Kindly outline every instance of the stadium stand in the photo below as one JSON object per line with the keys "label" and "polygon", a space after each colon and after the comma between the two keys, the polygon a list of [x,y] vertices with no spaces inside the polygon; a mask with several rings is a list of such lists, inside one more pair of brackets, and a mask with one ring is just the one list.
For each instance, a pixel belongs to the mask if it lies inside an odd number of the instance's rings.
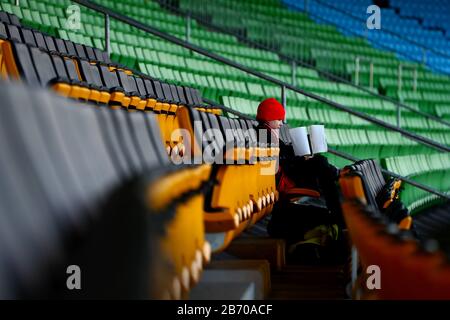
{"label": "stadium stand", "polygon": [[[245,114],[254,115],[258,100],[266,96],[279,96],[279,89],[274,86],[244,75],[238,71],[203,58],[177,46],[159,40],[142,32],[123,23],[111,20],[111,57],[115,60],[124,63],[130,68],[137,67],[144,73],[166,81],[198,88],[206,98],[222,102]],[[287,91],[288,123],[294,126],[311,123],[323,123],[330,127],[329,133],[330,145],[340,151],[346,152],[360,158],[374,158],[379,159],[391,157],[393,153],[402,155],[425,154],[435,151],[409,140],[394,132],[388,132],[352,115],[336,110],[331,109],[321,102]],[[209,31],[193,22],[191,28],[191,41],[213,51],[217,51],[225,56],[290,82],[290,65],[281,61],[272,53],[247,47],[231,36]],[[378,118],[392,124],[397,124],[395,104],[357,93],[353,87],[323,79],[313,70],[297,67],[297,77],[300,84],[311,79],[311,85],[305,87],[328,98],[373,115]],[[89,9],[80,8],[85,20],[80,30],[67,30],[63,8],[69,6],[71,1],[49,2],[39,6],[26,1],[22,4],[27,10],[2,3],[5,8],[24,17],[23,11],[29,10],[37,15],[55,11],[58,17],[57,21],[40,24],[40,19],[30,21],[39,24],[40,28],[52,32],[60,37],[103,48],[103,18]],[[101,3],[180,37],[185,37],[185,22],[183,18],[171,14],[154,2],[130,4],[105,1]],[[440,123],[403,110],[402,115],[403,126],[407,129],[445,144],[449,143],[448,127]],[[274,8],[272,4],[248,5],[267,13]],[[331,160],[339,166],[347,165],[347,161],[331,156]],[[281,14],[288,11],[283,8],[279,8]],[[385,67],[391,67],[398,62],[392,62]],[[435,75],[424,71],[424,77],[429,74]],[[330,94],[330,90],[340,95]],[[347,92],[348,96],[343,96],[342,92]],[[250,59],[259,56],[259,60]],[[376,54],[384,54],[378,50]],[[315,91],[323,86],[323,90]],[[407,202],[408,207],[413,202]]]}
{"label": "stadium stand", "polygon": [[[202,189],[209,176],[210,166],[174,166],[168,161],[157,130],[148,130],[157,126],[156,118],[150,114],[137,113],[127,114],[120,110],[99,109],[53,96],[39,90],[2,83],[0,90],[5,109],[2,119],[2,191],[2,256],[1,283],[7,283],[16,278],[11,288],[2,285],[2,298],[35,297],[46,277],[38,278],[37,274],[51,276],[51,270],[66,262],[94,266],[86,281],[86,297],[135,298],[179,298],[197,281],[204,261],[208,261],[210,252],[204,238]],[[152,263],[161,263],[168,279],[153,282]],[[108,277],[125,272],[130,280],[135,276],[134,284],[122,282],[119,277],[114,285],[107,286]],[[101,269],[109,269],[113,265],[118,266],[103,278]],[[142,283],[156,283],[154,288],[142,287]],[[131,264],[127,262],[127,258],[144,260]],[[13,136],[15,144],[8,143],[5,139]],[[155,256],[146,256],[154,250]],[[129,251],[133,247],[137,252]]]}
{"label": "stadium stand", "polygon": [[[367,8],[372,5],[373,1],[361,0],[348,1],[337,3],[327,0],[311,1],[307,8],[304,5],[305,1],[287,0],[286,4],[293,8],[308,12],[313,20],[320,23],[332,23],[345,35],[365,37],[373,47],[395,52],[399,58],[424,63],[431,69],[449,75],[448,64],[450,60],[448,53],[448,39],[443,31],[430,29],[425,23],[421,23],[419,5],[406,1],[391,1],[388,6],[382,6],[380,12],[382,19],[381,29],[366,29]],[[440,8],[444,13],[448,5],[435,3],[434,8]],[[440,18],[435,22],[440,25]]]}
{"label": "stadium stand", "polygon": [[[14,167],[5,171],[2,189],[13,186],[2,210],[8,212],[22,193],[31,197],[22,203],[17,220],[1,216],[5,223],[0,236],[5,254],[0,257],[0,282],[6,284],[0,292],[1,297],[37,297],[45,288],[48,296],[75,298],[138,298],[181,299],[189,296],[211,254],[226,250],[233,240],[264,220],[278,199],[275,183],[275,170],[279,150],[277,145],[267,145],[256,132],[253,117],[259,100],[268,96],[279,96],[279,87],[176,45],[117,20],[111,19],[111,47],[104,45],[104,17],[99,13],[81,6],[82,21],[79,29],[70,27],[66,10],[73,2],[67,0],[49,1],[22,0],[18,7],[2,0],[0,19],[0,74],[4,80],[24,82],[21,86],[2,83],[0,94],[10,107],[2,121],[3,137],[16,136],[19,143],[14,147],[1,140],[3,150],[12,150],[0,157],[0,161]],[[401,130],[381,128],[376,123],[338,109],[332,109],[325,102],[287,90],[286,108],[288,124],[292,126],[321,123],[327,126],[327,139],[332,148],[359,158],[375,158],[387,169],[400,175],[406,183],[410,177],[415,186],[407,184],[400,198],[408,208],[416,213],[443,200],[435,194],[450,191],[448,175],[450,159],[445,151],[450,141],[448,124],[412,110],[401,110]],[[353,70],[347,67],[345,53],[331,64],[313,52],[331,40],[325,37],[307,43],[307,56],[296,57],[316,64],[318,69],[291,66],[273,52],[249,47],[232,35],[212,31],[195,21],[173,14],[174,8],[151,1],[101,1],[96,2],[228,58],[286,82],[294,81],[309,91],[393,125],[399,125],[397,104],[341,82],[335,82],[323,76],[321,69],[351,78]],[[52,270],[60,270],[71,258],[94,272],[86,278],[92,291],[83,292],[86,296],[68,295],[63,287],[49,288],[47,282],[35,283],[30,271],[21,267],[24,261],[36,261],[50,280],[60,285],[62,279],[52,279]],[[355,187],[344,169],[341,179],[345,198],[351,199],[374,198],[387,183],[376,163],[364,161],[353,166],[370,188]],[[229,262],[229,269],[250,270],[257,280],[254,297],[269,298],[271,272],[266,262]],[[276,0],[242,5],[243,10],[255,10],[260,23],[269,21],[269,10],[286,17],[278,30],[294,29],[292,22],[302,14],[289,12]],[[419,110],[447,119],[446,94],[427,95],[431,88],[423,85],[419,104],[411,103]],[[368,265],[364,244],[378,239],[361,238],[354,229],[359,226],[352,219],[367,208],[347,201],[343,206],[351,237],[361,254],[363,265]],[[372,48],[356,39],[346,39],[334,31],[336,45],[339,41],[372,53],[389,70],[399,62],[393,55]],[[265,243],[265,248],[272,245],[278,280],[300,269],[290,269],[283,265],[284,244]],[[417,66],[419,77],[431,80],[445,92],[448,79]],[[380,72],[377,86],[396,99],[404,97],[385,86],[393,72]],[[313,37],[331,30],[313,22],[304,15],[302,20]],[[115,243],[134,263],[116,260],[118,255],[101,249]],[[31,240],[38,249],[30,256],[19,250],[16,244]],[[374,252],[382,259],[391,254],[383,237]],[[109,261],[117,262],[118,269],[101,275],[98,266]],[[46,220],[35,226],[36,217],[26,213],[37,202],[37,210]],[[109,289],[106,278],[125,273],[133,276],[119,280]],[[224,22],[218,16],[214,1],[207,9],[209,19]],[[396,298],[402,293],[389,288],[375,298]],[[274,33],[260,33],[253,40],[269,42],[277,37]],[[329,159],[341,167],[350,162],[330,154]],[[181,0],[180,7],[192,10],[197,2]],[[399,229],[410,229],[412,218],[398,222]],[[128,253],[127,248],[137,246],[144,239],[150,239],[146,246]],[[289,141],[288,125],[283,125],[280,136],[285,141]],[[28,239],[21,239],[19,230],[33,229]],[[447,267],[438,270],[445,281],[441,288],[447,287]],[[62,98],[46,93],[36,87],[50,88]],[[26,159],[27,172],[18,172],[22,159]],[[203,150],[214,150],[210,158],[200,157]],[[423,285],[434,285],[436,278],[426,278]],[[438,146],[425,143],[420,137],[431,138]],[[416,269],[423,273],[425,264],[417,261]],[[209,270],[227,265],[214,261]],[[116,237],[124,227],[124,243]],[[33,184],[24,184],[26,175],[31,175]],[[249,23],[245,28],[248,37],[253,38]],[[255,255],[238,248],[248,259]],[[132,219],[125,222],[123,215],[131,213]],[[175,165],[183,162],[194,159],[194,164]],[[242,20],[236,19],[236,27],[242,28]],[[439,289],[436,297],[448,297]],[[40,186],[40,195],[30,191]],[[66,215],[80,221],[66,221]],[[41,239],[47,228],[53,231]],[[156,283],[149,288],[141,283],[150,283]],[[271,294],[273,299],[284,295]],[[143,269],[133,270],[139,264]]]}
{"label": "stadium stand", "polygon": [[367,280],[367,274],[361,273],[358,279],[352,279],[356,284],[354,289],[361,298],[366,299],[449,299],[448,290],[450,278],[448,261],[444,254],[436,249],[430,242],[426,245],[419,245],[409,231],[401,231],[381,213],[377,207],[370,203],[369,199],[373,190],[366,182],[357,175],[348,172],[341,176],[340,181],[345,200],[343,204],[344,217],[348,226],[352,242],[356,246],[362,265],[366,268],[371,265],[377,265],[383,272],[383,284],[379,290],[368,290],[365,284]]}

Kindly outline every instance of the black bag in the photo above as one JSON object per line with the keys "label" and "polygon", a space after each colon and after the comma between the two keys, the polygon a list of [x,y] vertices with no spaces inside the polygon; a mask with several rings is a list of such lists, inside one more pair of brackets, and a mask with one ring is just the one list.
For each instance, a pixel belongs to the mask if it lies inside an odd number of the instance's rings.
{"label": "black bag", "polygon": [[286,258],[289,263],[303,263],[314,264],[326,262],[343,262],[347,255],[345,254],[347,246],[338,227],[334,222],[334,218],[328,209],[324,206],[290,203],[276,203],[272,213],[271,219],[268,224],[267,230],[270,236],[277,238],[282,238],[286,240],[287,247]]}

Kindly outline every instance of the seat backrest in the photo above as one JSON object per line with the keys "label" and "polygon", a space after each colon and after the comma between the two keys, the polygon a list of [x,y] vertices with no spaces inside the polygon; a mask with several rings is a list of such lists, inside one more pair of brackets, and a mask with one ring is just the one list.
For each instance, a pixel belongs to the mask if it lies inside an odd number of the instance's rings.
{"label": "seat backrest", "polygon": [[79,78],[79,73],[78,75],[77,67],[75,63],[72,59],[66,59],[65,57],[64,61],[67,72],[68,75],[70,80],[77,81],[83,80]]}
{"label": "seat backrest", "polygon": [[57,51],[57,46],[56,48],[55,40],[52,36],[48,35],[44,35],[44,38],[46,46],[48,51]]}
{"label": "seat backrest", "polygon": [[[83,45],[83,46],[85,50],[87,59],[90,59],[88,60],[93,61],[98,60],[92,47]],[[99,61],[101,61],[100,59]]]}
{"label": "seat backrest", "polygon": [[154,88],[153,81],[149,79],[144,79],[144,84],[147,92],[147,96],[150,98],[156,98],[155,90]]}
{"label": "seat backrest", "polygon": [[123,180],[126,180],[132,177],[134,173],[132,165],[128,160],[122,148],[122,145],[115,126],[115,123],[113,119],[114,115],[109,109],[105,108],[99,108],[97,114],[97,120],[102,130],[103,139],[104,139],[114,166],[116,170]]}
{"label": "seat backrest", "polygon": [[7,24],[5,25],[8,35],[8,39],[12,41],[23,42],[22,37],[21,35],[18,27],[13,25]]}
{"label": "seat backrest", "polygon": [[160,82],[156,80],[154,80],[153,83],[155,94],[156,97],[158,101],[166,101],[165,96]]}
{"label": "seat backrest", "polygon": [[203,102],[200,94],[198,90],[193,88],[188,88],[191,93],[191,95],[193,99],[194,104],[198,106],[203,104]]}
{"label": "seat backrest", "polygon": [[142,160],[144,156],[138,148],[136,142],[133,138],[128,122],[127,118],[129,114],[123,110],[114,110],[113,115],[115,127],[118,133],[119,140],[128,162],[130,163],[134,173],[144,172],[145,168],[143,160]]}
{"label": "seat backrest", "polygon": [[83,59],[88,59],[88,57],[85,50],[84,46],[80,44],[74,44],[76,53],[77,56]]}
{"label": "seat backrest", "polygon": [[161,83],[161,85],[165,99],[166,101],[171,102],[175,102],[174,98],[171,91],[168,83]]}
{"label": "seat backrest", "polygon": [[144,113],[144,117],[146,121],[147,127],[147,131],[149,132],[152,143],[154,147],[154,150],[157,155],[159,159],[160,164],[165,165],[169,165],[170,161],[167,155],[167,153],[162,142],[161,134],[158,122],[156,118],[153,114],[146,112],[148,113]]}
{"label": "seat backrest", "polygon": [[31,46],[37,46],[37,45],[32,29],[20,28],[21,30],[24,43]]}
{"label": "seat backrest", "polygon": [[104,86],[102,79],[97,66],[90,63],[88,60],[84,59],[77,59],[78,64],[80,73],[81,73],[82,79],[82,80],[86,81],[87,84],[96,86],[98,88],[103,88]]}
{"label": "seat backrest", "polygon": [[13,25],[17,25],[15,26],[21,27],[21,24],[19,19],[16,15],[8,13],[10,14],[7,15],[9,15],[10,23]]}
{"label": "seat backrest", "polygon": [[26,82],[31,85],[39,85],[39,79],[37,74],[27,45],[16,41],[12,41],[11,44],[15,58],[16,65],[20,73]]}
{"label": "seat backrest", "polygon": [[177,92],[178,92],[178,96],[180,100],[181,104],[186,105],[188,102],[186,96],[184,92],[183,87],[179,86],[176,86]]}
{"label": "seat backrest", "polygon": [[138,93],[143,97],[148,97],[148,93],[146,89],[145,84],[143,79],[139,77],[134,77],[134,79],[136,83]]}
{"label": "seat backrest", "polygon": [[[36,42],[37,47],[38,47],[41,49],[48,50],[48,48],[43,34],[40,32],[36,30],[33,30],[33,34]],[[49,51],[51,51],[50,49]]]}
{"label": "seat backrest", "polygon": [[[140,112],[134,112],[128,115],[129,124],[132,132],[132,134],[142,155],[142,161],[146,170],[149,171],[158,167],[164,164],[161,160],[158,155],[157,149],[158,147],[150,137],[150,132],[147,128],[146,120],[144,114]],[[160,143],[162,147],[162,143],[158,142]]]}
{"label": "seat backrest", "polygon": [[[66,44],[63,39],[58,38],[54,38],[54,39],[56,50],[57,51],[60,53],[65,54],[69,54],[68,50],[66,46]],[[72,54],[73,56],[73,51]]]}
{"label": "seat backrest", "polygon": [[65,45],[66,50],[67,48],[67,54],[74,57],[78,56],[78,53],[75,47],[75,45],[72,41],[68,40],[63,40],[63,41]]}
{"label": "seat backrest", "polygon": [[53,64],[52,59],[49,54],[36,47],[30,47],[30,51],[33,62],[39,79],[42,86],[45,86],[53,79],[57,78],[57,74]]}
{"label": "seat backrest", "polygon": [[178,94],[178,91],[176,86],[172,84],[169,85],[173,100],[173,102],[174,102],[178,104],[183,104],[183,100],[182,102],[181,99]]}
{"label": "seat backrest", "polygon": [[291,145],[292,143],[292,139],[289,130],[290,129],[288,125],[289,124],[283,124],[280,128],[280,139],[287,145]]}
{"label": "seat backrest", "polygon": [[10,24],[11,22],[9,18],[9,15],[6,13],[8,12],[0,11],[0,22],[1,22],[5,23]]}
{"label": "seat backrest", "polygon": [[376,197],[381,190],[384,186],[386,182],[382,174],[380,166],[373,159],[364,160],[358,161],[351,165],[345,167],[348,171],[361,177],[363,183],[366,199],[370,205],[377,206]]}
{"label": "seat backrest", "polygon": [[188,105],[190,106],[194,106],[195,104],[194,99],[193,99],[191,91],[189,87],[183,87],[187,102]]}
{"label": "seat backrest", "polygon": [[116,73],[114,72],[110,72],[110,71],[107,66],[103,65],[100,65],[99,68],[100,74],[105,85],[109,90],[120,87],[120,84]]}
{"label": "seat backrest", "polygon": [[8,37],[8,36],[5,25],[1,22],[0,23],[0,39],[6,40]]}

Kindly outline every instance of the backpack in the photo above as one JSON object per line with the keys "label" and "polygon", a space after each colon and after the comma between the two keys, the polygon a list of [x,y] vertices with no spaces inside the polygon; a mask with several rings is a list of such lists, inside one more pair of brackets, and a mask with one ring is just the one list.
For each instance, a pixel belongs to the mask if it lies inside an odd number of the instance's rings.
{"label": "backpack", "polygon": [[277,238],[282,238],[286,240],[287,248],[287,252],[286,257],[289,262],[315,264],[325,262],[337,262],[347,255],[341,253],[346,249],[346,244],[343,240],[342,233],[338,226],[332,222],[331,214],[326,207],[306,204],[302,205],[294,203],[277,203],[274,208],[267,229],[270,236]]}

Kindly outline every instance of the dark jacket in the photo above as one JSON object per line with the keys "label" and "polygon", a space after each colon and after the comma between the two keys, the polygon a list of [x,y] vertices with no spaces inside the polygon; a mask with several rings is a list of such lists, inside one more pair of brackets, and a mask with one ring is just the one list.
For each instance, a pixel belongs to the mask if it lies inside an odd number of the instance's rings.
{"label": "dark jacket", "polygon": [[263,124],[259,124],[258,129],[265,129],[269,131],[268,138],[268,143],[280,147],[279,164],[278,171],[276,175],[276,180],[277,190],[282,193],[287,187],[305,188],[317,191],[324,197],[330,210],[340,212],[340,208],[338,190],[336,183],[339,177],[339,169],[328,162],[327,158],[319,154],[314,155],[311,159],[305,159],[304,157],[295,155],[292,144],[287,144]]}

